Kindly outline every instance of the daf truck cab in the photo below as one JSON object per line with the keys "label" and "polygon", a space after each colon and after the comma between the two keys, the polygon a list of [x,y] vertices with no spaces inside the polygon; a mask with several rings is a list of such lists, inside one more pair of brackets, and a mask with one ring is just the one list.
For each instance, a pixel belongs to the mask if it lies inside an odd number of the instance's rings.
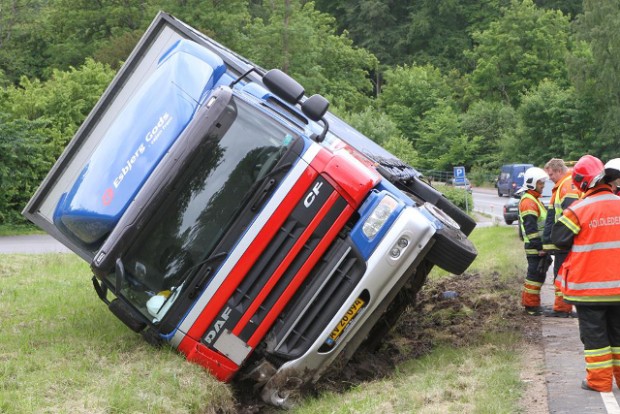
{"label": "daf truck cab", "polygon": [[265,402],[286,407],[303,386],[314,382],[337,361],[345,361],[370,339],[380,338],[390,326],[408,304],[401,292],[416,295],[433,265],[457,274],[466,270],[478,253],[467,237],[476,224],[421,178],[419,173],[330,113],[327,100],[318,95],[307,97],[302,86],[279,69],[264,70],[169,15],[160,13],[25,209],[24,214],[91,264],[94,291],[116,317],[153,344],[168,344],[224,382],[242,378],[254,380]]}

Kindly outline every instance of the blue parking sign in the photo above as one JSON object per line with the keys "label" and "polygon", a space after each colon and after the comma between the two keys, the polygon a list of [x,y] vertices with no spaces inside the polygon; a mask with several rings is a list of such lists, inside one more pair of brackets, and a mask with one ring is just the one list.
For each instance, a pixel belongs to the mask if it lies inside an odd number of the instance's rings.
{"label": "blue parking sign", "polygon": [[463,166],[456,166],[458,167],[453,167],[454,183],[455,184],[465,184],[466,175],[465,172],[465,167]]}

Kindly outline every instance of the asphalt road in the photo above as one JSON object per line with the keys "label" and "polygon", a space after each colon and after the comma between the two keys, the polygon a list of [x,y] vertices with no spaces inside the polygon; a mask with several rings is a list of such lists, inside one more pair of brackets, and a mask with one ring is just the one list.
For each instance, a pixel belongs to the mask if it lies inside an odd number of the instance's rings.
{"label": "asphalt road", "polygon": [[503,217],[503,206],[509,201],[509,197],[499,197],[495,189],[493,188],[472,188],[472,194],[474,205],[473,210],[488,215],[493,223],[500,225],[505,225]]}
{"label": "asphalt road", "polygon": [[31,254],[54,253],[68,253],[71,251],[60,243],[48,235],[24,235],[18,236],[0,237],[0,254]]}

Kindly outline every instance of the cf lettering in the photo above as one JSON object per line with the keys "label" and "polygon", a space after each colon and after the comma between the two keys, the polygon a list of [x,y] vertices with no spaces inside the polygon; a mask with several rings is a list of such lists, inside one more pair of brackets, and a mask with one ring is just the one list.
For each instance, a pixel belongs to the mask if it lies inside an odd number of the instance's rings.
{"label": "cf lettering", "polygon": [[309,208],[314,201],[318,195],[321,187],[322,187],[323,183],[324,182],[320,181],[315,184],[315,185],[312,190],[306,197],[304,201],[305,208]]}

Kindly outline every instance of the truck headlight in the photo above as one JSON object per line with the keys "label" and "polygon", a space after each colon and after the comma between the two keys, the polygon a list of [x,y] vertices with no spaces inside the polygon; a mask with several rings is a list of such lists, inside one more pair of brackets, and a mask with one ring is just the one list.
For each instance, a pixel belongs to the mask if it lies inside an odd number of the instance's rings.
{"label": "truck headlight", "polygon": [[398,202],[390,196],[386,195],[374,209],[363,225],[362,230],[365,236],[371,239],[379,232],[394,211],[398,206]]}

